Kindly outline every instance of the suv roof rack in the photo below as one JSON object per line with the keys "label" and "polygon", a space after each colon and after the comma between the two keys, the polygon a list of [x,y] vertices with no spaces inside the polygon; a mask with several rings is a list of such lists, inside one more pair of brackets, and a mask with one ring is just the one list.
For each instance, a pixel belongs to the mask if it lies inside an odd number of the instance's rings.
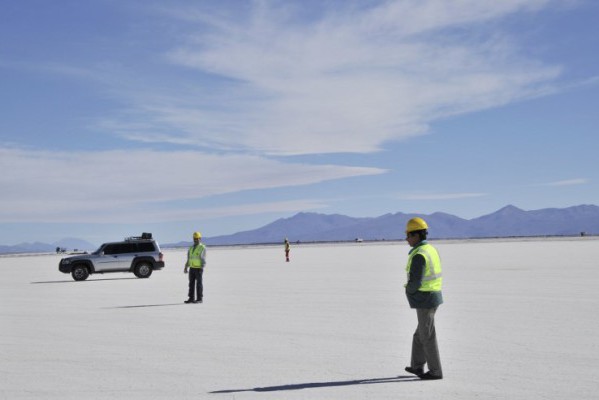
{"label": "suv roof rack", "polygon": [[152,233],[143,232],[141,236],[136,236],[126,237],[125,239],[126,241],[137,240],[151,240],[152,238]]}

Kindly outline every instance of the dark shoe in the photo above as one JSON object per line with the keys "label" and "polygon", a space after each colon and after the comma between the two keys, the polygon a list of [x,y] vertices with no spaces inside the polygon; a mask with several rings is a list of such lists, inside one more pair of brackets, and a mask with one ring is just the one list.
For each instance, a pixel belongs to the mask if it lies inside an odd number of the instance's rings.
{"label": "dark shoe", "polygon": [[200,299],[195,302],[197,303],[203,303],[203,299]]}
{"label": "dark shoe", "polygon": [[405,371],[413,374],[419,376],[417,377],[422,377],[424,374],[424,370],[419,368],[406,367],[405,370]]}
{"label": "dark shoe", "polygon": [[192,303],[195,303],[195,300],[194,300],[190,298],[191,299],[189,299],[183,302],[188,304]]}
{"label": "dark shoe", "polygon": [[424,380],[439,380],[444,378],[440,375],[436,375],[432,374],[430,371],[420,376],[421,379]]}

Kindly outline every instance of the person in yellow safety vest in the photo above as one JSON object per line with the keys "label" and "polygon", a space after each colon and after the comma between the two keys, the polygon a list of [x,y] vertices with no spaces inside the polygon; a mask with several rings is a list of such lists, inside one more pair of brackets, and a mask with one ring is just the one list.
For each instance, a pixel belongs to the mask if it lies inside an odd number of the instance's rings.
{"label": "person in yellow safety vest", "polygon": [[[442,379],[443,377],[436,335],[434,318],[438,307],[443,303],[442,290],[442,273],[440,257],[436,249],[427,242],[428,224],[422,219],[417,217],[409,220],[406,227],[406,240],[412,248],[409,253],[406,269],[407,275],[407,282],[405,286],[406,294],[410,307],[416,309],[418,322],[417,328],[413,336],[411,360],[410,366],[405,368],[405,370],[425,380]],[[427,363],[429,371],[425,373],[424,367]]]}
{"label": "person in yellow safety vest", "polygon": [[203,272],[206,266],[206,246],[201,241],[201,232],[193,232],[193,238],[194,244],[188,249],[187,258],[184,270],[184,274],[189,272],[189,286],[188,299],[185,303],[203,303]]}
{"label": "person in yellow safety vest", "polygon": [[284,245],[286,258],[286,262],[289,262],[290,260],[289,254],[290,252],[290,244],[288,239],[286,238],[285,237]]}

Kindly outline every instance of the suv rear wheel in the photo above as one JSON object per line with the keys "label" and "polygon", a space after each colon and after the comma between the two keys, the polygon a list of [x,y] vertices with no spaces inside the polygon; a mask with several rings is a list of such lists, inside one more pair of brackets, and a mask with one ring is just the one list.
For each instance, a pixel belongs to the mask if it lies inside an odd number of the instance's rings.
{"label": "suv rear wheel", "polygon": [[144,262],[137,264],[134,269],[134,274],[139,278],[148,278],[152,273],[152,267],[149,263],[145,262]]}
{"label": "suv rear wheel", "polygon": [[77,265],[75,266],[74,266],[71,272],[72,276],[75,281],[81,281],[86,280],[89,276],[89,271],[86,266],[82,265]]}

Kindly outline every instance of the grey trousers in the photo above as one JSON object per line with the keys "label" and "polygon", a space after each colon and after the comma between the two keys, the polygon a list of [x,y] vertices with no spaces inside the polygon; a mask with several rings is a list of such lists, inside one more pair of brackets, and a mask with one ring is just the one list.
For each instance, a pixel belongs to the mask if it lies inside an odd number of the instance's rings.
{"label": "grey trousers", "polygon": [[[189,299],[196,300],[203,300],[203,281],[202,277],[203,273],[203,268],[189,268],[189,288],[188,295]],[[195,296],[195,292],[197,292],[197,297]]]}
{"label": "grey trousers", "polygon": [[418,326],[413,336],[411,362],[411,367],[417,369],[424,369],[424,365],[428,364],[429,371],[433,374],[438,376],[442,376],[442,371],[435,329],[434,319],[437,307],[430,309],[417,309]]}

